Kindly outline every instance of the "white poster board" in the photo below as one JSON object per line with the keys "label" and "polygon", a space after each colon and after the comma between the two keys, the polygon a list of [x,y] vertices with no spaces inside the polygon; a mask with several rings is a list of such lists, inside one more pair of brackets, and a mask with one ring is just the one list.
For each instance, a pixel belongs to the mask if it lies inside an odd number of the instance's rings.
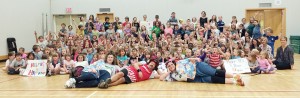
{"label": "white poster board", "polygon": [[226,69],[226,72],[233,73],[249,73],[251,72],[250,68],[248,64],[248,60],[244,58],[239,58],[239,59],[223,60],[225,69]]}
{"label": "white poster board", "polygon": [[46,74],[47,64],[47,60],[28,60],[27,66],[23,74],[25,76],[45,76]]}

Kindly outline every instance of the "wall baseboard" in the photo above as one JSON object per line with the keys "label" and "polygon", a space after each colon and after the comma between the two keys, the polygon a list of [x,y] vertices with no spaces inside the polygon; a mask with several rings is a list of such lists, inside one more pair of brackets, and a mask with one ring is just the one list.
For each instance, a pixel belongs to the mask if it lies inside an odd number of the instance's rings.
{"label": "wall baseboard", "polygon": [[6,60],[8,59],[8,55],[3,55],[1,56],[0,57],[0,61],[5,60]]}

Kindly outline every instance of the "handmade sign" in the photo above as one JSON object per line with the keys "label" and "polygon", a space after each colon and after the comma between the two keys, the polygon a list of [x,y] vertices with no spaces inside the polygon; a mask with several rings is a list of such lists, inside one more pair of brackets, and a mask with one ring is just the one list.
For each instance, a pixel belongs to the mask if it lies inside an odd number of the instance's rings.
{"label": "handmade sign", "polygon": [[239,59],[223,60],[225,69],[226,69],[226,72],[233,73],[247,73],[251,72],[250,69],[249,65],[248,64],[248,60],[244,58],[239,58]]}
{"label": "handmade sign", "polygon": [[44,76],[46,75],[47,67],[47,60],[28,60],[28,63],[26,69],[23,74],[25,76]]}

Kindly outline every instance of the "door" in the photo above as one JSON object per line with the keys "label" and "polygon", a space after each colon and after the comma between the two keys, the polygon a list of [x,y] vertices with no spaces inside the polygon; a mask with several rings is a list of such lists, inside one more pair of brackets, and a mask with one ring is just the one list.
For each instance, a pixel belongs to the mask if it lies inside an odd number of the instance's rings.
{"label": "door", "polygon": [[54,17],[55,21],[54,19],[55,23],[55,31],[54,32],[58,33],[59,32],[61,28],[61,24],[64,23],[66,24],[66,28],[67,30],[67,26],[70,25],[70,15],[55,15]]}
{"label": "door", "polygon": [[[273,30],[273,35],[276,36],[278,36],[282,31],[282,36],[286,36],[286,30],[285,9],[283,8],[277,8],[275,9],[246,9],[246,18],[249,23],[249,20],[252,15],[253,16],[258,20],[260,21],[261,29],[269,27]],[[274,50],[275,50],[280,46],[280,42],[281,41],[277,40],[274,45]],[[275,52],[277,51],[273,51]]]}
{"label": "door", "polygon": [[264,14],[264,10],[258,10],[260,9],[256,10],[247,10],[246,15],[246,19],[249,24],[250,20],[250,17],[254,17],[255,19],[259,21],[259,22],[263,29],[264,25],[264,21],[266,21],[264,19],[265,15]]}
{"label": "door", "polygon": [[[280,35],[281,31],[284,36],[286,35],[284,31],[283,33],[283,29],[282,23],[283,25],[282,18],[282,10],[264,10],[265,16],[265,18],[269,21],[265,21],[265,22],[264,26],[266,27],[270,27],[273,31],[273,35],[276,36]],[[276,42],[275,40],[274,48],[275,46],[274,50],[276,50],[278,46],[279,47],[280,46],[280,42],[278,39]]]}
{"label": "door", "polygon": [[102,21],[102,23],[105,22],[105,17],[109,17],[109,22],[113,22],[114,20],[114,14],[112,13],[98,13],[97,15],[97,19],[98,17],[101,23]]}
{"label": "door", "polygon": [[[74,27],[72,20],[73,18],[75,23],[76,21],[77,26],[78,25],[80,21],[80,17],[85,17],[83,18],[86,19],[86,15],[84,14],[75,14],[69,15],[69,14],[67,15],[54,15],[54,30],[57,34],[61,28],[61,24],[64,23],[66,24],[66,29],[68,29],[68,26],[71,25],[73,26],[73,31],[76,32],[76,28],[78,27]],[[87,20],[85,20],[83,20],[85,21]]]}
{"label": "door", "polygon": [[[74,19],[74,21],[78,26],[80,22],[80,17],[83,17],[84,21],[87,21],[86,15],[84,14],[80,14],[76,15],[71,15],[71,17],[72,19],[70,20]],[[77,27],[74,27],[73,23],[72,23],[74,31],[75,30],[76,30]]]}

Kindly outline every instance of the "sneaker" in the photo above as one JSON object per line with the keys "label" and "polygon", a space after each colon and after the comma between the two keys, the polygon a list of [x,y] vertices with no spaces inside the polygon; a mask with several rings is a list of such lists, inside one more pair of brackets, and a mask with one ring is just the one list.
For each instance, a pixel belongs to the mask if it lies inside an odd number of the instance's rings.
{"label": "sneaker", "polygon": [[51,71],[50,68],[47,74],[48,77],[52,76],[51,75]]}
{"label": "sneaker", "polygon": [[105,86],[105,81],[103,80],[102,79],[98,85],[98,88],[104,88]]}
{"label": "sneaker", "polygon": [[107,88],[110,86],[108,86],[111,82],[111,78],[108,78],[105,82],[105,86],[103,87]]}
{"label": "sneaker", "polygon": [[106,79],[105,83],[108,84],[112,83],[111,82],[111,78],[107,78],[109,79]]}
{"label": "sneaker", "polygon": [[65,88],[75,88],[75,86],[76,80],[74,78],[70,78],[67,82],[66,80]]}

